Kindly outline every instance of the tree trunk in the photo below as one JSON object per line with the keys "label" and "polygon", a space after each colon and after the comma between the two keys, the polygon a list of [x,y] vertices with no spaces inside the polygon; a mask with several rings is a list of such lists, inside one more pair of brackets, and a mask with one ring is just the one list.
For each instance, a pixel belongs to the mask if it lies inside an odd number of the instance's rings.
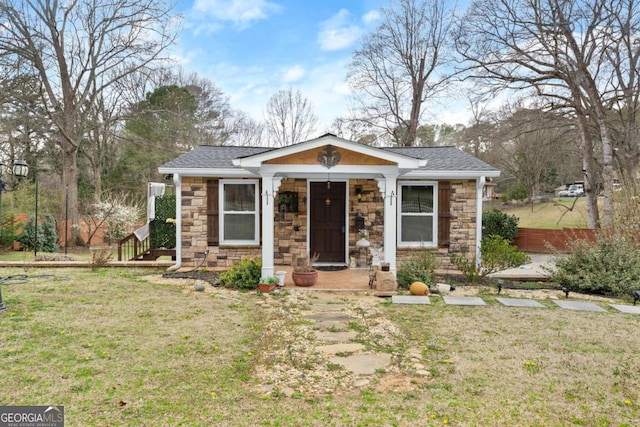
{"label": "tree trunk", "polygon": [[578,120],[577,120],[581,138],[583,159],[583,172],[585,177],[584,190],[587,208],[587,227],[593,229],[600,228],[599,211],[597,200],[597,192],[595,186],[596,179],[593,158],[593,142],[591,136],[588,131],[588,125],[585,114],[577,111]]}
{"label": "tree trunk", "polygon": [[80,240],[78,201],[77,170],[77,149],[69,144],[63,151],[62,162],[62,172],[63,188],[67,188],[67,194],[62,193],[62,206],[65,205],[66,200],[68,200],[68,219],[71,220],[71,241],[77,244],[81,244],[85,243]]}
{"label": "tree trunk", "polygon": [[[613,227],[614,219],[613,185],[615,174],[613,160],[613,156],[612,141],[610,135],[606,116],[601,105],[594,102],[594,107],[597,123],[600,131],[600,135],[602,146],[603,187],[603,226],[608,227]],[[597,94],[593,94],[594,100]]]}

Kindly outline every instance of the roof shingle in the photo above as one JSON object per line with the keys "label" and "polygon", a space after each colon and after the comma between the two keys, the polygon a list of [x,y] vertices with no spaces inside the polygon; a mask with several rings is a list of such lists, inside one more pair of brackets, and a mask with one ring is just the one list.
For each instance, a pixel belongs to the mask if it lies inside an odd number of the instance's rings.
{"label": "roof shingle", "polygon": [[[468,172],[485,171],[498,171],[493,167],[472,155],[452,146],[444,147],[383,147],[381,150],[418,159],[426,159],[427,163],[423,170],[446,171],[464,171]],[[276,149],[265,147],[215,146],[201,145],[160,166],[164,169],[205,169],[234,168],[232,161],[237,158],[241,158],[259,154]]]}

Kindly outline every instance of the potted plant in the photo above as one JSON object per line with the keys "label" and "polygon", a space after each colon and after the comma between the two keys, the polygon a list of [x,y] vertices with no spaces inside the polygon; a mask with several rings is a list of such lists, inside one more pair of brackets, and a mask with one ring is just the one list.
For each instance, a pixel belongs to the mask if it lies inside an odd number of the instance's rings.
{"label": "potted plant", "polygon": [[366,248],[370,246],[370,242],[367,240],[368,234],[368,230],[364,229],[360,229],[359,231],[359,235],[360,239],[356,242],[356,247]]}
{"label": "potted plant", "polygon": [[268,293],[274,290],[279,281],[277,277],[273,276],[263,276],[265,277],[261,277],[258,284],[258,288],[260,292],[264,293]]}
{"label": "potted plant", "polygon": [[313,258],[308,256],[302,259],[298,258],[294,258],[292,277],[293,281],[296,286],[312,286],[317,283],[318,273],[313,264],[317,261],[319,256],[318,254],[314,254]]}

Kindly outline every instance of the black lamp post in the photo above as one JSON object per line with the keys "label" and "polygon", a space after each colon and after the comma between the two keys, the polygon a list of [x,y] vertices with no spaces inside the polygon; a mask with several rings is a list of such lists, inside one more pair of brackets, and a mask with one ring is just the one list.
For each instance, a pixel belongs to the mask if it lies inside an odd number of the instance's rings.
{"label": "black lamp post", "polygon": [[[22,178],[28,175],[28,166],[24,160],[16,160],[13,165],[12,171],[13,175],[18,178]],[[8,189],[6,181],[2,177],[2,166],[5,166],[0,162],[0,231],[2,226],[2,193],[8,191],[13,191],[13,189]],[[0,311],[6,309],[2,297],[1,286],[0,289]]]}

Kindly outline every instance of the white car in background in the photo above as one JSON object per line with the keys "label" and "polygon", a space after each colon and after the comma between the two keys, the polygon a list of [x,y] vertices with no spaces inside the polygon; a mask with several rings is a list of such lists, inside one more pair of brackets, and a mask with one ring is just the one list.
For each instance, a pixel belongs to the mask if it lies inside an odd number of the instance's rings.
{"label": "white car in background", "polygon": [[561,197],[579,197],[584,195],[584,189],[582,185],[572,184],[571,184],[564,190],[559,191],[558,196]]}

